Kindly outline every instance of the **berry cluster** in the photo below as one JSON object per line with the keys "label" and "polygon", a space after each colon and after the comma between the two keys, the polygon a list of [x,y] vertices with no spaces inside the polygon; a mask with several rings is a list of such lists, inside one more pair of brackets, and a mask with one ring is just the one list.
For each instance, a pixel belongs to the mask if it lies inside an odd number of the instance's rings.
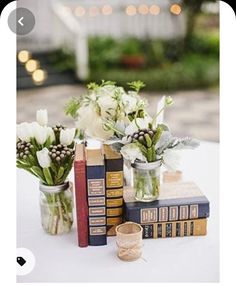
{"label": "berry cluster", "polygon": [[27,159],[27,158],[30,153],[30,149],[34,148],[33,147],[33,145],[31,143],[19,140],[16,145],[16,153],[17,159]]}
{"label": "berry cluster", "polygon": [[151,140],[152,140],[152,139],[156,133],[157,132],[156,130],[148,129],[142,129],[136,132],[131,136],[132,140],[132,142],[134,142],[138,141],[142,144],[146,145],[146,141],[145,139],[147,135],[148,135]]}
{"label": "berry cluster", "polygon": [[56,125],[53,127],[52,128],[55,133],[59,132],[60,134],[60,131],[65,129],[65,126],[59,124],[57,125]]}
{"label": "berry cluster", "polygon": [[57,144],[59,145],[51,145],[49,148],[49,156],[51,157],[52,161],[57,161],[55,162],[60,163],[66,160],[66,159],[70,159],[74,157],[74,150],[68,147],[66,146],[68,145]]}

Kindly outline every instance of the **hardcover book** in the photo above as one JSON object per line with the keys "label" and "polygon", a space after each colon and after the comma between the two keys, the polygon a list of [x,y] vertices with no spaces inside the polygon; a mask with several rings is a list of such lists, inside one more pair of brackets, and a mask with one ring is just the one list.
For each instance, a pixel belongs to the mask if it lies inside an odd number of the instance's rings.
{"label": "hardcover book", "polygon": [[197,236],[206,235],[207,233],[207,220],[206,218],[204,219],[198,219],[181,221],[163,222],[161,223],[143,224],[140,225],[143,227],[143,238],[159,238],[176,237],[193,236]]}
{"label": "hardcover book", "polygon": [[89,245],[97,246],[100,245],[107,245],[106,226],[106,205],[105,182],[105,174],[104,157],[101,149],[86,149],[87,181],[88,206],[89,212]]}
{"label": "hardcover book", "polygon": [[124,182],[123,175],[123,159],[121,155],[117,152],[113,150],[109,145],[104,145],[105,162],[106,176],[106,205],[107,227],[107,235],[110,236],[116,235],[115,230],[116,226],[122,223],[123,211],[123,180]]}
{"label": "hardcover book", "polygon": [[210,212],[208,199],[205,197],[197,186],[197,185],[191,182],[179,182],[177,183],[165,183],[161,185],[160,195],[158,200],[151,202],[147,203],[135,201],[134,194],[134,190],[130,187],[124,188],[125,214],[125,220],[143,224],[150,223],[184,220],[201,218],[205,218],[209,217],[209,212]]}
{"label": "hardcover book", "polygon": [[77,222],[78,240],[78,244],[80,247],[84,247],[88,246],[88,211],[87,196],[86,173],[86,172],[85,149],[84,144],[77,144],[75,150],[74,172],[75,184],[75,194],[76,204]]}

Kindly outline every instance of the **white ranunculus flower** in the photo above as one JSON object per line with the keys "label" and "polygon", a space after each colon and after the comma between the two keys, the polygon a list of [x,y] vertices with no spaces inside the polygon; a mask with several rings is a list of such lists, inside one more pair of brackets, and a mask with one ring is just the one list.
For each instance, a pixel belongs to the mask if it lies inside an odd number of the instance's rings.
{"label": "white ranunculus flower", "polygon": [[17,124],[17,137],[23,141],[29,142],[31,137],[33,137],[32,128],[31,129],[31,124],[27,122],[22,122],[24,123]]}
{"label": "white ranunculus flower", "polygon": [[83,130],[85,131],[90,128],[93,123],[95,122],[98,117],[98,116],[92,105],[88,105],[86,106],[81,106],[78,111],[78,117],[76,122],[76,126],[79,130]]}
{"label": "white ranunculus flower", "polygon": [[50,127],[46,127],[47,133],[47,137],[50,137],[51,142],[55,141],[56,137],[55,139],[55,134],[52,128]]}
{"label": "white ranunculus flower", "polygon": [[171,170],[176,171],[178,168],[180,160],[180,155],[176,152],[178,151],[174,151],[172,150],[168,149],[164,151],[163,160],[164,164],[166,168]]}
{"label": "white ranunculus flower", "polygon": [[145,157],[142,153],[141,151],[135,144],[131,143],[131,144],[126,145],[122,147],[120,151],[123,156],[126,160],[131,162],[132,163],[137,159],[143,161],[147,161]]}
{"label": "white ranunculus flower", "polygon": [[51,159],[49,155],[49,150],[47,148],[43,148],[41,151],[37,151],[36,154],[38,161],[39,165],[43,168],[47,168],[50,167],[51,161]]}
{"label": "white ranunculus flower", "polygon": [[92,123],[92,125],[87,131],[87,135],[96,139],[100,140],[105,141],[112,137],[114,135],[114,131],[112,130],[106,130],[104,127],[104,123],[101,117],[98,117],[96,121]]}
{"label": "white ranunculus flower", "polygon": [[60,135],[60,143],[64,145],[68,145],[67,146],[71,145],[74,139],[75,135],[75,133],[76,129],[74,128],[68,129],[70,128],[63,130],[61,130]]}
{"label": "white ranunculus flower", "polygon": [[117,105],[117,101],[115,99],[108,95],[103,95],[99,97],[97,102],[100,108],[101,112],[101,117],[104,118],[110,118],[115,116],[116,114]]}
{"label": "white ranunculus flower", "polygon": [[47,126],[48,122],[48,114],[46,109],[41,109],[37,111],[36,115],[36,119],[38,123],[42,126]]}
{"label": "white ranunculus flower", "polygon": [[124,107],[124,109],[127,115],[128,114],[134,112],[137,110],[138,99],[137,95],[134,94],[129,92],[129,94],[123,94],[122,96],[122,100]]}
{"label": "white ranunculus flower", "polygon": [[35,125],[34,128],[34,136],[38,144],[39,144],[43,145],[46,141],[48,137],[48,133],[47,128],[39,125]]}

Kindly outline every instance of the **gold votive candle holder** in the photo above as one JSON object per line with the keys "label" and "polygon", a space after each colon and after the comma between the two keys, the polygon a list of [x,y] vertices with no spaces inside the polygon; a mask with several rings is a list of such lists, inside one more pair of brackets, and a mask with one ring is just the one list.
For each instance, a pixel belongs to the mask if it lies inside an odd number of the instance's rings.
{"label": "gold votive candle holder", "polygon": [[121,224],[116,227],[116,241],[118,249],[117,254],[117,255],[121,260],[126,261],[134,261],[140,258],[142,254],[142,248],[143,244],[142,242],[143,228],[139,224],[132,222],[128,222]]}

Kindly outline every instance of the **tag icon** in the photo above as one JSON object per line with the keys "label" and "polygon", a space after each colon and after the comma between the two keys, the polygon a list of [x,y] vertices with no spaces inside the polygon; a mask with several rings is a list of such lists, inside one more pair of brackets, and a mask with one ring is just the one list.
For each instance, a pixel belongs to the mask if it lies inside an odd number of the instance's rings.
{"label": "tag icon", "polygon": [[23,257],[19,256],[17,258],[17,263],[21,266],[23,266],[26,262],[26,261]]}
{"label": "tag icon", "polygon": [[21,276],[29,274],[34,268],[35,266],[35,257],[33,253],[29,249],[25,248],[17,248],[16,255],[16,271],[17,275]]}

